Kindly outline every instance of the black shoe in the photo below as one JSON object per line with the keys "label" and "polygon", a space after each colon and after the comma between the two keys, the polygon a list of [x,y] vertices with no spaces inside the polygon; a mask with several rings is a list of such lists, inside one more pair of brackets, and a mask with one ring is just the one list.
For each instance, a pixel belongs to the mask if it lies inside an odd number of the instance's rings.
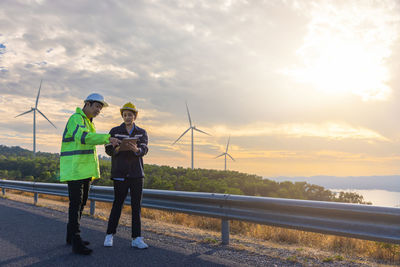
{"label": "black shoe", "polygon": [[[90,243],[89,241],[82,240],[83,245],[87,246],[91,244]],[[68,240],[66,241],[67,245],[72,245],[72,241],[70,240]]]}
{"label": "black shoe", "polygon": [[[72,243],[72,238],[71,236],[67,236],[66,240],[66,244],[69,245],[73,244]],[[90,242],[88,241],[82,240],[83,244],[86,246],[90,245]]]}
{"label": "black shoe", "polygon": [[89,248],[84,245],[82,240],[80,236],[79,235],[75,235],[72,239],[72,251],[77,254],[86,255],[88,255],[92,253],[92,249]]}

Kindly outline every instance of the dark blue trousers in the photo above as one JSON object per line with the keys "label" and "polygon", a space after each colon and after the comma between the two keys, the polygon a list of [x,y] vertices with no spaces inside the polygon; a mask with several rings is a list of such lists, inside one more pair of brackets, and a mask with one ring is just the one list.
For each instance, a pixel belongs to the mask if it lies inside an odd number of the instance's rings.
{"label": "dark blue trousers", "polygon": [[90,187],[91,177],[86,179],[73,181],[68,181],[69,206],[68,216],[67,233],[67,242],[70,243],[73,235],[80,235],[80,220],[85,206],[87,202]]}
{"label": "dark blue trousers", "polygon": [[135,237],[141,236],[141,208],[142,194],[144,178],[125,178],[124,181],[120,181],[114,180],[114,199],[108,223],[107,234],[115,234],[119,221],[124,201],[125,201],[128,191],[130,191],[131,200],[132,222],[132,238],[137,238]]}

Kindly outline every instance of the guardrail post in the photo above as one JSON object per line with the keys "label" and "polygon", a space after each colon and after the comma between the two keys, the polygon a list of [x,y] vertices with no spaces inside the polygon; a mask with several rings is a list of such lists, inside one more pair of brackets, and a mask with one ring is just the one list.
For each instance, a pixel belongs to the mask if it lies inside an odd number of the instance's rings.
{"label": "guardrail post", "polygon": [[225,245],[229,245],[229,220],[225,219],[222,219],[221,222],[221,234],[222,244]]}
{"label": "guardrail post", "polygon": [[90,201],[90,215],[92,215],[93,216],[95,212],[95,201],[96,200],[92,199]]}
{"label": "guardrail post", "polygon": [[37,205],[38,199],[38,193],[35,192],[34,195],[34,205]]}

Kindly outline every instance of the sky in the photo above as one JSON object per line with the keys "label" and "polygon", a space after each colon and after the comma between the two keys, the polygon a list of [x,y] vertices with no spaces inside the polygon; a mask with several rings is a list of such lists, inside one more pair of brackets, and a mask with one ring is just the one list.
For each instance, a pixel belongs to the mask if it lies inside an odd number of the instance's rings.
{"label": "sky", "polygon": [[[173,146],[174,141],[189,127],[186,105],[188,105],[193,125],[211,135],[194,132],[194,168],[224,169],[224,158],[215,158],[224,152],[230,135],[229,153],[235,160],[227,159],[227,169],[264,176],[302,176],[325,175],[348,176],[393,175],[400,173],[400,76],[400,3],[395,0],[275,1],[195,0],[102,1],[86,0],[55,1],[43,0],[1,0],[0,6],[0,144],[32,149],[32,113],[15,118],[35,105],[39,84],[43,80],[38,107],[58,128],[53,127],[41,116],[37,116],[37,151],[60,152],[62,134],[68,118],[91,92],[101,93],[110,105],[94,120],[97,132],[104,133],[123,122],[118,109],[129,100],[140,109],[136,124],[147,130],[149,137],[149,152],[143,160],[149,164],[190,167],[190,131]],[[98,154],[105,155],[103,146],[98,146]]]}

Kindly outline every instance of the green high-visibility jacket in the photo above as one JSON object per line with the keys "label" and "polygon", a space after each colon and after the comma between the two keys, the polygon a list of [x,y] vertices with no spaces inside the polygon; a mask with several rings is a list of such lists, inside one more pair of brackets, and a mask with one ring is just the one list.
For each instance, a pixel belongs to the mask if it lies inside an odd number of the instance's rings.
{"label": "green high-visibility jacket", "polygon": [[110,134],[100,134],[96,133],[94,124],[90,121],[82,110],[78,107],[73,115],[69,118],[63,134],[60,158],[60,181],[65,181],[78,180],[90,178],[94,179],[96,178],[100,178],[100,173],[96,145],[101,145],[109,143]]}

